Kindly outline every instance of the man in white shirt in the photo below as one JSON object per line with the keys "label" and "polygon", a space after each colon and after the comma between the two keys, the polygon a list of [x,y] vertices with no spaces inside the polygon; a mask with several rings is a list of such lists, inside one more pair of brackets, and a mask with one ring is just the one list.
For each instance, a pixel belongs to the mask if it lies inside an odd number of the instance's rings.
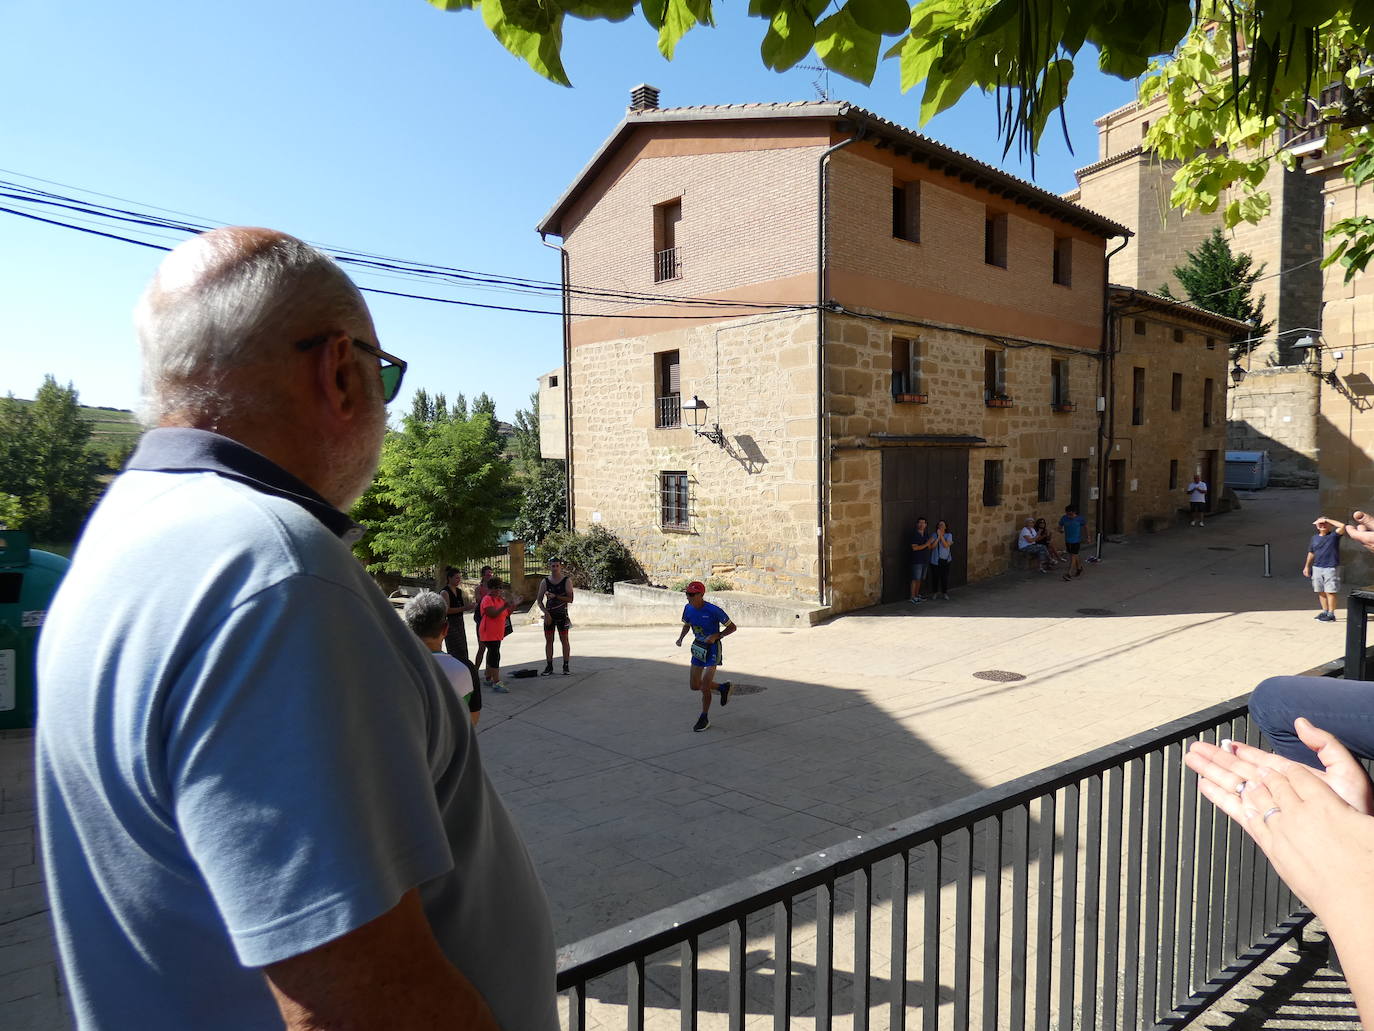
{"label": "man in white shirt", "polygon": [[1198,526],[1205,525],[1205,514],[1208,485],[1198,474],[1184,489],[1190,499],[1191,519],[1190,525]]}

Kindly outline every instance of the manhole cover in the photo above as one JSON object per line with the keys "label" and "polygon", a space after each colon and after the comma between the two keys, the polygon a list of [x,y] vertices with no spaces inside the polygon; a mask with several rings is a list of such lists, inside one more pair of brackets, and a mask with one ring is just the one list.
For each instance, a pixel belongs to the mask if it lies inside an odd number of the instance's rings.
{"label": "manhole cover", "polygon": [[972,675],[976,678],[989,681],[998,682],[1014,682],[1026,679],[1025,675],[1008,671],[994,670],[976,672]]}
{"label": "manhole cover", "polygon": [[1206,550],[1230,552],[1235,550],[1234,548],[1225,546],[1209,546]]}
{"label": "manhole cover", "polygon": [[1078,614],[1089,616],[1109,616],[1114,614],[1113,610],[1102,608],[1080,608],[1076,610]]}
{"label": "manhole cover", "polygon": [[747,695],[761,693],[767,690],[766,685],[761,685],[742,682],[734,682],[731,689],[731,697],[739,695]]}

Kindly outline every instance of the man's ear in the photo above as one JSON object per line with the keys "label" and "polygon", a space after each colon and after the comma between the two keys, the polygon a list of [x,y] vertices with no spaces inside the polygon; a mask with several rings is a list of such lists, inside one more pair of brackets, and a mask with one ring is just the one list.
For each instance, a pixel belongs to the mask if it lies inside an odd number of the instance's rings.
{"label": "man's ear", "polygon": [[365,386],[361,380],[359,365],[354,354],[351,337],[341,331],[335,331],[319,349],[314,372],[319,397],[331,415],[340,420],[347,421],[355,414],[360,404]]}

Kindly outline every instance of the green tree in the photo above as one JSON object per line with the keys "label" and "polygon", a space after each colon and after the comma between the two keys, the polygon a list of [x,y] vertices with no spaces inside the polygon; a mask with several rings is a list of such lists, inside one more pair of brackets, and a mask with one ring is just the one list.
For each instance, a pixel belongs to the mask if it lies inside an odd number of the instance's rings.
{"label": "green tree", "polygon": [[[1238,359],[1253,350],[1272,327],[1272,322],[1264,322],[1265,298],[1254,296],[1253,287],[1265,271],[1266,265],[1254,266],[1253,257],[1247,253],[1235,254],[1220,229],[1214,229],[1210,237],[1188,254],[1186,262],[1172,270],[1185,292],[1184,299],[1200,307],[1250,324],[1251,329],[1233,337],[1230,346],[1231,359]],[[1167,283],[1159,291],[1165,296],[1174,297]]]}
{"label": "green tree", "polygon": [[91,448],[92,425],[81,415],[77,392],[70,384],[62,388],[52,376],[46,376],[33,401],[27,405],[9,396],[0,403],[0,492],[17,497],[24,513],[24,527],[40,539],[55,542],[68,542],[76,538],[100,491],[98,473],[103,461]]}
{"label": "green tree", "polygon": [[530,394],[530,409],[517,409],[514,416],[514,435],[513,439],[514,451],[524,471],[538,470],[542,460],[539,418],[539,392],[535,391]]}
{"label": "green tree", "polygon": [[[1329,153],[1344,150],[1351,160],[1346,176],[1358,184],[1374,178],[1374,8],[1368,0],[1092,0],[845,0],[750,0],[749,15],[762,19],[761,63],[783,72],[813,53],[828,69],[865,84],[872,82],[880,56],[899,61],[902,92],[920,87],[919,124],[956,104],[971,88],[997,95],[997,125],[1006,146],[1034,152],[1052,117],[1062,114],[1077,60],[1095,57],[1102,71],[1123,79],[1140,78],[1143,101],[1165,94],[1169,112],[1152,124],[1145,143],[1164,159],[1180,162],[1171,203],[1186,210],[1223,210],[1227,226],[1264,217],[1270,202],[1261,182],[1274,160],[1292,162],[1278,130],[1316,125],[1327,134]],[[554,83],[571,84],[562,62],[563,18],[622,21],[638,12],[658,33],[658,50],[669,60],[686,32],[715,24],[712,0],[583,0],[569,4],[530,0],[427,0],[448,12],[480,7],[484,23],[504,46]],[[1374,215],[1338,221],[1327,233],[1335,244],[1326,261],[1341,261],[1350,277],[1374,256]],[[1340,83],[1348,92],[1333,102],[1316,102],[1325,86]]]}
{"label": "green tree", "polygon": [[511,528],[514,536],[535,547],[551,534],[566,528],[566,475],[563,461],[542,459],[533,467],[534,473],[523,481],[519,512]]}
{"label": "green tree", "polygon": [[[378,474],[371,489],[355,504],[352,516],[369,529],[355,550],[372,571],[417,571],[448,562],[487,554],[495,546],[503,513],[510,504],[510,463],[502,456],[499,439],[491,433],[490,418],[483,414],[464,420],[451,417],[426,420],[418,417],[419,406],[414,406],[401,431],[388,434],[384,442]],[[432,401],[426,410],[434,414]]]}

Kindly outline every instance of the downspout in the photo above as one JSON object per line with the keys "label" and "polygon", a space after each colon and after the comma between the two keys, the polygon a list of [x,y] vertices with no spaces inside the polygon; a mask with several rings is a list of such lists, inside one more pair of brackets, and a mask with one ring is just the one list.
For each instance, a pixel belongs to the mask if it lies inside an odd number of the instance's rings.
{"label": "downspout", "polygon": [[1127,235],[1122,243],[1104,256],[1102,362],[1101,381],[1104,404],[1099,414],[1096,521],[1096,561],[1101,559],[1105,534],[1103,530],[1106,504],[1106,476],[1111,446],[1114,435],[1114,362],[1117,324],[1111,309],[1110,259],[1125,248],[1131,239]]}
{"label": "downspout", "polygon": [[564,403],[565,487],[566,503],[566,520],[568,529],[575,529],[574,480],[572,401],[570,385],[571,375],[571,318],[569,285],[570,271],[570,259],[564,245],[549,243],[545,234],[540,232],[541,243],[560,252],[563,351],[562,380]]}
{"label": "downspout", "polygon": [[828,567],[827,504],[829,461],[828,418],[825,375],[826,307],[828,303],[827,232],[827,183],[826,170],[828,160],[833,153],[860,140],[864,134],[861,128],[858,134],[828,147],[818,158],[818,198],[817,251],[818,255],[817,300],[817,436],[816,445],[818,594],[818,603],[825,606],[829,600]]}

